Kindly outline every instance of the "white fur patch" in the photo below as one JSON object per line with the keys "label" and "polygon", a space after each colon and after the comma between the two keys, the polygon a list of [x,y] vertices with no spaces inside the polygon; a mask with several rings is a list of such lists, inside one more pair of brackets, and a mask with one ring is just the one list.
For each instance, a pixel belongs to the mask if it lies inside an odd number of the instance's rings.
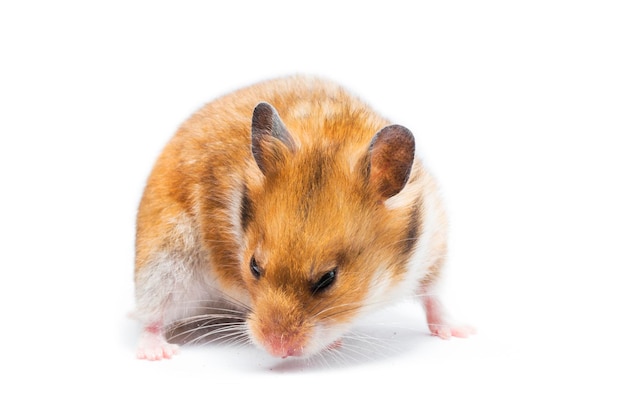
{"label": "white fur patch", "polygon": [[137,272],[136,287],[137,317],[144,323],[160,322],[164,324],[170,323],[185,316],[193,314],[213,296],[207,284],[211,279],[206,261],[207,255],[198,242],[198,234],[191,220],[185,214],[171,220],[174,224],[169,240],[170,244],[168,248],[153,254],[147,264]]}
{"label": "white fur patch", "polygon": [[[367,298],[366,303],[378,304],[392,302],[416,294],[422,280],[426,277],[430,268],[440,255],[434,250],[434,241],[441,225],[439,220],[440,214],[437,209],[436,196],[426,192],[423,197],[420,216],[422,221],[420,225],[420,231],[412,257],[409,259],[405,275],[397,285],[391,286],[391,273],[381,267],[372,280]],[[415,199],[408,199],[422,186],[419,182],[406,185],[409,189],[387,200],[386,205],[390,207],[402,207],[413,203]]]}

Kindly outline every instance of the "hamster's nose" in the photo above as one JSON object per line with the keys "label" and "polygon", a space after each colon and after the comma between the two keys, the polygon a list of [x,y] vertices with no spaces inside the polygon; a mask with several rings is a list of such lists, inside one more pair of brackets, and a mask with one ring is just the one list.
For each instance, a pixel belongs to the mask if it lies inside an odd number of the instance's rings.
{"label": "hamster's nose", "polygon": [[266,339],[264,344],[267,350],[271,355],[285,359],[285,358],[293,356],[302,356],[304,349],[304,347],[297,337],[291,337],[282,333],[281,335],[269,335]]}

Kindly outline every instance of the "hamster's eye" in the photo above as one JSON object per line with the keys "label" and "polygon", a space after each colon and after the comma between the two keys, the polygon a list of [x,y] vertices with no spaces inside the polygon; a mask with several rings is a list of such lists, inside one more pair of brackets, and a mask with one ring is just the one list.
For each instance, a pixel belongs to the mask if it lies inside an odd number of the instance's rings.
{"label": "hamster's eye", "polygon": [[335,282],[337,274],[337,268],[334,269],[323,274],[317,282],[313,284],[311,289],[314,294],[323,291],[327,289]]}
{"label": "hamster's eye", "polygon": [[250,261],[250,269],[253,275],[256,279],[260,278],[262,274],[262,270],[261,268],[258,264],[254,256],[253,256]]}

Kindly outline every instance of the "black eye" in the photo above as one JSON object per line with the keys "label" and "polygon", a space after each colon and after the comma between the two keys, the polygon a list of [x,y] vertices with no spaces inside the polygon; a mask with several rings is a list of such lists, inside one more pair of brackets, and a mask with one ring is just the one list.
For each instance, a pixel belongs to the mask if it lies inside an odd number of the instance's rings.
{"label": "black eye", "polygon": [[313,295],[328,288],[335,282],[337,274],[337,270],[336,268],[323,274],[317,282],[313,284],[312,289]]}
{"label": "black eye", "polygon": [[260,278],[262,274],[262,270],[260,266],[258,265],[256,260],[254,256],[253,256],[250,261],[250,269],[253,275],[256,279]]}

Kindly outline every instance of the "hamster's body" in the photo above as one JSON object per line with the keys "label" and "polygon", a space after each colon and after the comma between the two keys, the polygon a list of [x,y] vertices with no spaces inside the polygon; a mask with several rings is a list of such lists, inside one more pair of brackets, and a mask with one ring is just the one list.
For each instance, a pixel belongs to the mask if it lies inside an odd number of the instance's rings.
{"label": "hamster's body", "polygon": [[413,137],[407,129],[391,125],[362,102],[335,84],[315,78],[297,76],[259,83],[209,103],[185,122],[161,154],[148,181],[138,212],[137,225],[135,282],[138,320],[145,326],[138,352],[140,358],[159,359],[173,355],[178,347],[165,341],[165,330],[191,316],[202,315],[206,306],[225,306],[242,311],[246,332],[252,341],[275,356],[308,356],[335,344],[357,316],[408,294],[419,296],[425,307],[431,331],[443,337],[466,335],[468,329],[451,327],[443,318],[441,306],[431,290],[442,269],[446,253],[446,219],[434,181],[414,153]]}

